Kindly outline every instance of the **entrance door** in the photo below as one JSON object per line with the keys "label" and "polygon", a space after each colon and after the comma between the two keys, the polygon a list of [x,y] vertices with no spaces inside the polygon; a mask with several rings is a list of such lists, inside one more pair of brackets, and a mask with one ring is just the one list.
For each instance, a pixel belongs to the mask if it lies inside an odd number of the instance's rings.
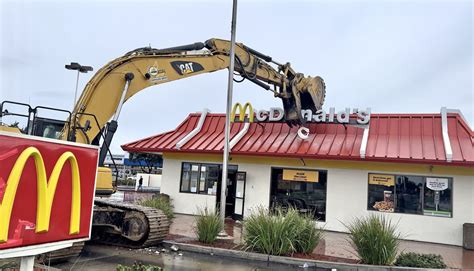
{"label": "entrance door", "polygon": [[236,184],[234,200],[234,206],[233,219],[238,220],[242,220],[243,218],[244,209],[245,195],[246,173],[247,172],[237,172],[236,175]]}
{"label": "entrance door", "polygon": [[[228,175],[226,192],[225,215],[225,217],[233,217],[234,212],[236,189],[236,184],[237,166],[233,166],[229,165],[228,171]],[[221,199],[220,197],[221,193],[222,167],[223,166],[220,166],[219,180],[217,189],[216,202],[216,209],[220,211],[220,207]]]}

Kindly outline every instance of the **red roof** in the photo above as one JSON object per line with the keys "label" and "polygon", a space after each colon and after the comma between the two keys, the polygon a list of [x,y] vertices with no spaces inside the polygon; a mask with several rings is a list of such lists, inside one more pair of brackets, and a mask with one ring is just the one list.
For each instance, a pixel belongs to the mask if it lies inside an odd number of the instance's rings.
{"label": "red roof", "polygon": [[[448,113],[448,132],[453,155],[452,162],[447,162],[442,133],[442,123],[440,114],[371,114],[370,126],[365,158],[361,157],[360,151],[364,129],[351,126],[344,127],[340,124],[313,123],[308,125],[310,132],[309,138],[305,140],[300,139],[297,135],[298,128],[291,128],[283,123],[251,123],[248,131],[231,150],[231,155],[277,156],[307,158],[372,161],[402,162],[455,165],[474,165],[474,133],[459,114]],[[223,153],[225,114],[208,114],[200,132],[192,138],[178,150],[175,144],[197,126],[201,113],[192,113],[174,130],[129,143],[122,146],[124,150],[131,152],[190,153]],[[231,127],[231,140],[243,127],[244,123],[233,123]]]}

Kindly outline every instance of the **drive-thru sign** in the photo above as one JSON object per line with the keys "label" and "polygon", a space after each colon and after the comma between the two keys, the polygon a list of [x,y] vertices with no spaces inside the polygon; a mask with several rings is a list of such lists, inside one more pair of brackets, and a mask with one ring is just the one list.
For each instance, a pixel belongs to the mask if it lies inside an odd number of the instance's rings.
{"label": "drive-thru sign", "polygon": [[42,138],[33,136],[28,136],[5,133],[0,134],[0,257],[33,255],[31,251],[41,251],[41,247],[47,246],[52,248],[56,244],[60,244],[64,247],[73,242],[86,240],[90,238],[92,212],[98,157],[98,149],[92,146]]}

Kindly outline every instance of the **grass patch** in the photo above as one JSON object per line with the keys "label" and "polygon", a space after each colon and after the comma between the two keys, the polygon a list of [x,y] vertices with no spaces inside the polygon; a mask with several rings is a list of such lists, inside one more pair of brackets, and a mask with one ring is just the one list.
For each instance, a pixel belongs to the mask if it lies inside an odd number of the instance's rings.
{"label": "grass patch", "polygon": [[270,213],[266,208],[257,208],[244,222],[244,241],[247,249],[267,254],[276,255],[285,255],[299,252],[307,254],[312,252],[322,238],[323,234],[322,229],[317,227],[310,215],[301,215],[296,209],[290,209],[285,212],[278,208],[274,213]]}
{"label": "grass patch", "polygon": [[397,227],[398,225],[393,223],[390,219],[383,215],[375,214],[370,214],[369,216],[355,219],[349,224],[344,226],[350,231],[350,243],[357,253],[362,262],[366,264],[383,265],[391,265],[395,260],[400,242],[400,234],[396,232]]}
{"label": "grass patch", "polygon": [[152,207],[160,210],[166,215],[169,220],[171,220],[174,218],[174,214],[173,209],[175,207],[171,204],[171,200],[164,197],[156,197],[158,198],[154,198],[142,201],[139,204],[143,206]]}
{"label": "grass patch", "polygon": [[216,240],[219,232],[224,229],[224,225],[221,220],[218,212],[211,212],[206,208],[198,208],[198,214],[195,218],[195,224],[196,222],[195,231],[200,242],[211,244]]}
{"label": "grass patch", "polygon": [[409,253],[401,253],[397,258],[395,265],[398,266],[410,267],[429,268],[445,268],[447,267],[443,260],[443,259],[440,255],[430,254],[420,254],[411,252]]}

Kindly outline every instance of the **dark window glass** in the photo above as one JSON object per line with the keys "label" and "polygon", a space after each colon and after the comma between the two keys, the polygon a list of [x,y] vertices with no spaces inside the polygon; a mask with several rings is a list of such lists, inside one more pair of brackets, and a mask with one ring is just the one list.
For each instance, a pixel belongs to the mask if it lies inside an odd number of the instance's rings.
{"label": "dark window glass", "polygon": [[[273,208],[279,207],[285,209],[292,207],[296,208],[302,213],[312,214],[316,219],[324,221],[325,219],[326,203],[326,195],[327,171],[318,171],[318,182],[292,181],[283,180],[283,169],[279,168],[273,168],[271,176],[272,187],[271,206]],[[312,171],[310,170],[304,169],[304,171]]]}
{"label": "dark window glass", "polygon": [[220,170],[218,165],[208,165],[207,170],[206,183],[206,187],[207,191],[204,193],[216,195],[217,191],[217,187],[219,180],[219,178]]}
{"label": "dark window glass", "polygon": [[417,176],[396,176],[396,211],[400,213],[423,214],[422,208],[423,209],[422,203],[424,182],[423,177]]}
{"label": "dark window glass", "polygon": [[188,163],[183,163],[182,168],[181,187],[181,191],[186,192],[190,191],[189,190],[190,171],[191,165]]}

